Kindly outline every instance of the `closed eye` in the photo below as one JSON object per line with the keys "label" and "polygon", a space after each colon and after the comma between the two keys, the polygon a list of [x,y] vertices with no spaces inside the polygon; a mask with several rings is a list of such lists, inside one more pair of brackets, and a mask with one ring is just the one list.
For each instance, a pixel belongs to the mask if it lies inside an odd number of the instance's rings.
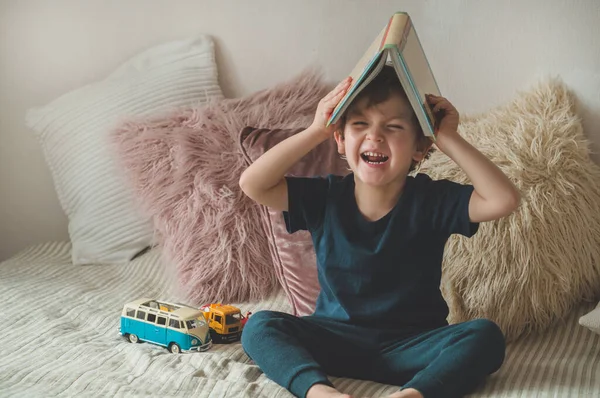
{"label": "closed eye", "polygon": [[358,121],[359,122],[354,122],[351,124],[356,125],[367,125],[367,123],[366,122]]}
{"label": "closed eye", "polygon": [[399,125],[389,125],[388,127],[396,129],[404,129],[404,127]]}

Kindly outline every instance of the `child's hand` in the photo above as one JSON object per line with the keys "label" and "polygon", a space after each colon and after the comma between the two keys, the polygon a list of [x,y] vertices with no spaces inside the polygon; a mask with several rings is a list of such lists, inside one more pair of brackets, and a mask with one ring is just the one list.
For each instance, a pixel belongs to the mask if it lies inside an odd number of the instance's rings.
{"label": "child's hand", "polygon": [[351,84],[352,78],[348,77],[342,81],[329,93],[325,97],[321,99],[318,105],[313,123],[314,128],[323,130],[327,135],[333,134],[337,127],[338,123],[336,123],[326,127],[327,122],[336,106],[346,93]]}
{"label": "child's hand", "polygon": [[458,127],[459,117],[458,112],[454,106],[446,98],[431,94],[427,94],[427,102],[433,107],[432,110],[436,118],[435,133],[437,139],[444,136],[450,136],[454,134],[458,135]]}

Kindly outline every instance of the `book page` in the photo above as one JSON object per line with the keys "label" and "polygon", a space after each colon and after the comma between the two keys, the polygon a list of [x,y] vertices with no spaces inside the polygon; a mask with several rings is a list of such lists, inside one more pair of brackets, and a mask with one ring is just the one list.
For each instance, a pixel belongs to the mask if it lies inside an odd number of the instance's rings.
{"label": "book page", "polygon": [[436,81],[415,30],[412,25],[406,34],[406,39],[400,47],[395,46],[397,57],[394,61],[397,71],[405,89],[413,107],[419,118],[423,129],[426,135],[432,135],[435,122],[435,118],[426,100],[425,94],[441,95]]}
{"label": "book page", "polygon": [[427,136],[434,137],[434,122],[433,115],[428,104],[421,100],[418,94],[414,89],[406,72],[407,70],[401,57],[399,51],[395,50],[390,50],[390,54],[392,62],[402,86],[404,90],[412,108],[416,115],[419,123],[423,132]]}
{"label": "book page", "polygon": [[[373,41],[369,47],[355,66],[351,72],[349,76],[351,76],[353,81],[352,85],[359,80],[364,71],[374,62],[374,58],[378,55],[382,47],[383,39],[388,26],[385,26],[378,35]],[[361,83],[356,83],[357,85]]]}
{"label": "book page", "polygon": [[352,79],[352,82],[345,96],[339,102],[331,116],[327,124],[328,125],[337,121],[347,106],[345,105],[348,103],[356,96],[365,85],[363,83],[370,75],[370,73],[373,68],[377,68],[381,53],[381,49],[384,37],[387,30],[387,25],[385,26],[374,40],[353,69],[349,75]]}
{"label": "book page", "polygon": [[387,51],[384,51],[377,54],[371,62],[368,67],[361,76],[353,88],[351,88],[338,104],[332,113],[327,125],[337,122],[341,116],[360,92],[380,73],[385,63]]}
{"label": "book page", "polygon": [[414,27],[411,27],[404,45],[400,53],[407,67],[410,72],[409,76],[424,101],[426,94],[441,95],[436,81],[415,30]]}

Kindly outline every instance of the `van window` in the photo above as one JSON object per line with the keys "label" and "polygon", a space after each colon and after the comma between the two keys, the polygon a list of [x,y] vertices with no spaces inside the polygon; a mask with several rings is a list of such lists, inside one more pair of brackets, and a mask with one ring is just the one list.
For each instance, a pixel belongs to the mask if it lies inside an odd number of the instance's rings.
{"label": "van window", "polygon": [[127,308],[126,311],[126,315],[130,317],[135,317],[135,309],[129,308]]}
{"label": "van window", "polygon": [[215,313],[215,320],[217,323],[221,323],[222,317],[220,315],[216,315]]}
{"label": "van window", "polygon": [[147,319],[150,322],[154,323],[156,320],[156,315],[151,313],[149,313]]}
{"label": "van window", "polygon": [[146,313],[144,311],[138,310],[136,316],[137,319],[145,320]]}
{"label": "van window", "polygon": [[196,319],[188,320],[184,321],[186,325],[188,330],[190,330],[202,327],[202,326],[206,325],[206,323],[203,316],[200,317]]}
{"label": "van window", "polygon": [[170,321],[169,326],[173,328],[179,329],[180,328],[179,321],[180,320],[170,319]]}
{"label": "van window", "polygon": [[164,317],[159,316],[157,322],[158,325],[164,325],[162,326],[166,325],[166,318]]}

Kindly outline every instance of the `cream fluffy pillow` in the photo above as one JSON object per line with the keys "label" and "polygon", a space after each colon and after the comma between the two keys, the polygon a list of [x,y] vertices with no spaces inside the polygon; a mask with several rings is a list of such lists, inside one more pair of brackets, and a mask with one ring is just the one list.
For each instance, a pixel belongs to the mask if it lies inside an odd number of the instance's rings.
{"label": "cream fluffy pillow", "polygon": [[205,102],[208,98],[223,98],[217,79],[212,39],[203,35],[194,38],[166,43],[149,49],[132,58],[117,69],[107,78],[65,94],[44,106],[30,110],[27,115],[27,125],[33,129],[41,143],[45,157],[51,171],[59,200],[69,220],[69,233],[72,244],[72,259],[74,264],[105,263],[120,263],[128,261],[136,254],[153,243],[153,232],[150,218],[139,213],[132,191],[123,178],[123,172],[114,159],[110,133],[118,121],[125,116],[158,114],[177,107]]}
{"label": "cream fluffy pillow", "polygon": [[[521,207],[510,216],[494,222],[482,223],[479,232],[471,239],[455,236],[450,239],[446,247],[442,290],[450,305],[450,321],[457,322],[479,317],[486,317],[498,323],[510,341],[527,332],[542,330],[564,315],[582,299],[591,300],[600,294],[600,168],[590,160],[588,145],[579,119],[576,115],[574,99],[561,81],[548,80],[519,95],[511,103],[481,115],[461,119],[459,133],[502,169],[522,192]],[[458,182],[469,182],[457,165],[438,150],[420,169],[435,178],[448,178]]]}

